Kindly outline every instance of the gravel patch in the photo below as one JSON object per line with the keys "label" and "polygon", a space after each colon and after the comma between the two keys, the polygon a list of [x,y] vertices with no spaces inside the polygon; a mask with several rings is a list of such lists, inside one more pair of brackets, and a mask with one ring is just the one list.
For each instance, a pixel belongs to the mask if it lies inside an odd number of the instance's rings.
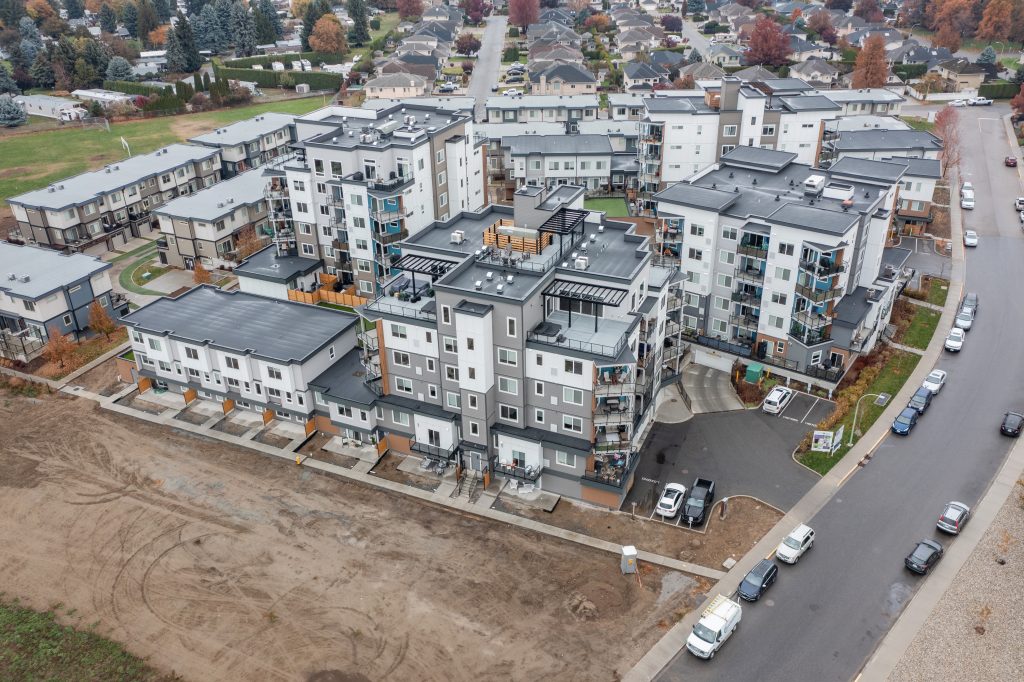
{"label": "gravel patch", "polygon": [[1017,484],[980,543],[959,572],[953,584],[943,596],[888,679],[894,682],[914,682],[931,679],[996,680],[1024,679],[1024,609],[1020,609],[1021,589],[1024,579],[1024,482],[1022,478]]}

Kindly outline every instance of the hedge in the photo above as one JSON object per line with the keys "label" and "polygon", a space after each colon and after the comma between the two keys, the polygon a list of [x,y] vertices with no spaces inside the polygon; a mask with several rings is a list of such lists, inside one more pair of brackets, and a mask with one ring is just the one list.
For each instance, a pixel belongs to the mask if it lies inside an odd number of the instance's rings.
{"label": "hedge", "polygon": [[927,72],[927,64],[895,64],[893,67],[893,72],[905,81],[914,78],[920,78]]}
{"label": "hedge", "polygon": [[983,84],[979,87],[978,96],[994,99],[1010,99],[1016,96],[1020,91],[1020,86],[1013,83],[1005,82],[992,82]]}
{"label": "hedge", "polygon": [[308,84],[313,90],[339,90],[344,80],[340,74],[321,72],[306,72],[290,71],[284,72],[268,70],[259,70],[235,68],[215,67],[216,76],[220,79],[225,79],[254,82],[261,87],[282,87],[282,77],[287,75],[291,87],[297,84]]}
{"label": "hedge", "polygon": [[286,69],[291,69],[291,61],[306,59],[315,65],[322,63],[339,63],[345,55],[316,52],[302,52],[300,53],[287,53],[272,55],[264,55],[228,60],[223,63],[226,68],[248,69],[255,65],[269,66],[276,61],[282,62]]}
{"label": "hedge", "polygon": [[103,80],[103,89],[134,95],[149,96],[155,95],[174,94],[174,86],[169,84],[164,87],[160,87],[142,84],[129,81],[117,81]]}

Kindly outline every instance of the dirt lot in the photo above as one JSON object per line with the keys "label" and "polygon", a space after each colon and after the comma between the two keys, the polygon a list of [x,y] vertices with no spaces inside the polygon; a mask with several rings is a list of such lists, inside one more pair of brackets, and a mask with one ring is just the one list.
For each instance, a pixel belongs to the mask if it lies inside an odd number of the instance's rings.
{"label": "dirt lot", "polygon": [[632,517],[628,513],[614,512],[562,499],[551,513],[528,506],[509,496],[501,495],[493,506],[498,509],[619,544],[636,546],[640,549],[718,569],[726,558],[732,557],[738,559],[748,552],[783,516],[780,512],[750,498],[734,497],[730,499],[727,520],[719,520],[719,505],[714,508],[704,534],[640,516]]}
{"label": "dirt lot", "polygon": [[385,455],[371,471],[371,473],[385,479],[419,488],[423,490],[432,491],[436,490],[440,484],[442,477],[426,471],[423,475],[407,473],[396,468],[406,459],[403,455],[390,452]]}
{"label": "dirt lot", "polygon": [[118,378],[115,360],[110,359],[76,378],[71,384],[81,386],[95,393],[105,396],[113,395],[128,385],[120,382]]}
{"label": "dirt lot", "polygon": [[54,397],[38,400],[8,395],[0,401],[0,569],[6,593],[42,610],[59,601],[76,612],[69,622],[95,627],[163,669],[193,680],[612,680],[636,661],[708,586],[682,574],[644,566],[643,585],[619,574],[616,557],[317,474],[221,443],[112,414],[83,399]]}
{"label": "dirt lot", "polygon": [[299,453],[305,454],[314,459],[326,462],[350,469],[359,461],[357,458],[333,452],[323,449],[324,444],[328,442],[332,437],[330,434],[320,432],[303,444],[298,450]]}

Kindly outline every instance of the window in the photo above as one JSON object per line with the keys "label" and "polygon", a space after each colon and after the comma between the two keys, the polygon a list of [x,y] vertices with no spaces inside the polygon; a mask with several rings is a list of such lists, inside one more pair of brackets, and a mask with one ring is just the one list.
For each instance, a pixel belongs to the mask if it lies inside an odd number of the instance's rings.
{"label": "window", "polygon": [[72,316],[69,314],[65,314],[62,319],[65,326],[71,326],[72,322]]}
{"label": "window", "polygon": [[407,328],[403,325],[391,324],[391,333],[393,338],[400,339],[407,339]]}
{"label": "window", "polygon": [[467,337],[466,342],[466,349],[471,351],[475,349],[474,339]]}
{"label": "window", "polygon": [[443,171],[437,174],[437,183],[440,187],[440,185],[445,185],[446,183],[446,173]]}
{"label": "window", "polygon": [[498,390],[501,392],[513,395],[518,395],[518,381],[512,378],[501,376],[498,377]]}
{"label": "window", "polygon": [[446,365],[445,370],[447,380],[458,381],[459,375],[458,368],[450,365]]}
{"label": "window", "polygon": [[764,136],[774,136],[776,132],[776,127],[773,125],[763,125],[761,135]]}
{"label": "window", "polygon": [[199,371],[193,368],[187,368],[187,372],[190,377],[197,378],[199,377]]}
{"label": "window", "polygon": [[712,330],[717,333],[722,334],[726,333],[727,329],[727,325],[725,321],[716,319],[712,320]]}
{"label": "window", "polygon": [[434,372],[436,367],[434,358],[426,358],[426,367],[429,372]]}
{"label": "window", "polygon": [[545,388],[544,383],[540,381],[535,381],[535,395],[539,396],[543,396]]}
{"label": "window", "polygon": [[26,300],[23,300],[23,304],[25,309],[28,311],[35,311],[35,306],[34,302]]}
{"label": "window", "polygon": [[702,250],[693,248],[688,248],[688,257],[694,260],[701,261],[703,256]]}
{"label": "window", "polygon": [[700,225],[691,224],[690,229],[690,234],[694,236],[703,237],[704,235],[704,227]]}
{"label": "window", "polygon": [[725,125],[723,132],[723,137],[733,137],[737,136],[738,132],[738,126],[734,125]]}
{"label": "window", "polygon": [[576,456],[562,451],[556,451],[555,456],[556,454],[555,460],[558,465],[569,467],[576,467]]}
{"label": "window", "polygon": [[409,367],[411,363],[409,354],[405,352],[395,350],[393,353],[393,360],[395,365],[406,367]]}
{"label": "window", "polygon": [[468,377],[471,381],[476,379],[476,368],[471,366],[467,368]]}
{"label": "window", "polygon": [[329,357],[330,359],[334,359],[336,355],[335,347],[333,345],[329,347]]}
{"label": "window", "polygon": [[461,407],[461,401],[460,394],[456,392],[447,391],[446,394],[446,400],[448,407],[455,408],[457,409]]}
{"label": "window", "polygon": [[303,243],[302,248],[303,255],[308,256],[314,256],[315,250],[313,244]]}
{"label": "window", "polygon": [[150,338],[148,341],[148,347],[152,350],[157,351],[161,351],[161,345],[159,341],[155,339]]}
{"label": "window", "polygon": [[395,377],[395,381],[396,389],[400,392],[410,394],[413,392],[413,388],[412,381],[407,378],[403,377]]}
{"label": "window", "polygon": [[518,366],[518,353],[514,350],[503,348],[498,348],[498,360],[499,364],[510,366]]}
{"label": "window", "polygon": [[724,297],[714,296],[714,304],[716,309],[724,311],[729,311],[729,299],[723,298]]}
{"label": "window", "polygon": [[811,356],[810,360],[810,364],[815,365],[820,364],[822,356],[822,351],[815,351]]}
{"label": "window", "polygon": [[717,274],[716,279],[717,285],[722,287],[731,288],[733,283],[733,279],[731,276],[723,274]]}
{"label": "window", "polygon": [[268,367],[267,370],[269,379],[282,380],[282,374],[280,370],[274,367]]}
{"label": "window", "polygon": [[409,417],[408,413],[400,412],[396,410],[392,410],[392,418],[395,423],[402,426],[409,426]]}
{"label": "window", "polygon": [[514,338],[517,334],[516,319],[511,317],[507,318],[507,335]]}
{"label": "window", "polygon": [[727,249],[721,249],[719,252],[719,259],[721,263],[731,265],[735,263],[735,252],[726,250]]}
{"label": "window", "polygon": [[239,364],[238,359],[230,356],[225,356],[225,367],[236,370],[240,368]]}
{"label": "window", "polygon": [[565,430],[577,433],[582,433],[583,425],[583,420],[580,418],[567,415],[563,415],[563,420],[562,425]]}
{"label": "window", "polygon": [[579,405],[583,404],[583,390],[567,387],[563,387],[563,401],[568,404]]}
{"label": "window", "polygon": [[506,421],[518,422],[518,407],[502,404],[501,404],[499,406],[499,418]]}
{"label": "window", "polygon": [[458,353],[457,340],[452,337],[443,337],[443,347],[446,352],[455,354]]}
{"label": "window", "polygon": [[722,238],[729,240],[737,240],[737,232],[736,228],[727,227],[722,229]]}
{"label": "window", "polygon": [[[239,385],[239,380],[228,377],[226,381],[227,386],[236,390],[238,389]],[[165,372],[170,370],[169,364]],[[161,363],[162,366],[165,363]],[[161,369],[165,369],[162,367],[161,365]]]}
{"label": "window", "polygon": [[451,310],[449,306],[442,305],[442,322],[445,324],[451,324]]}
{"label": "window", "polygon": [[473,436],[479,436],[479,424],[476,422],[470,422],[470,434]]}
{"label": "window", "polygon": [[198,353],[197,349],[189,347],[185,347],[185,354],[188,359],[198,360]]}
{"label": "window", "polygon": [[770,326],[774,328],[781,329],[783,325],[783,317],[774,315],[769,315],[768,321]]}
{"label": "window", "polygon": [[[318,391],[314,391],[314,402],[318,405],[322,406],[326,406],[327,404],[324,398],[322,393]],[[231,380],[229,378],[229,386]]]}
{"label": "window", "polygon": [[775,277],[782,280],[789,281],[791,273],[789,269],[780,267],[775,267]]}
{"label": "window", "polygon": [[435,399],[437,398],[438,394],[437,390],[437,386],[433,385],[428,385],[428,394],[430,398]]}
{"label": "window", "polygon": [[448,203],[448,193],[441,193],[438,198],[438,202],[440,207],[445,207]]}
{"label": "window", "polygon": [[773,292],[771,298],[772,303],[783,305],[787,304],[787,294],[783,293]]}
{"label": "window", "polygon": [[723,145],[721,149],[721,154],[724,155],[731,151],[735,148],[735,145]]}
{"label": "window", "polygon": [[539,366],[543,366],[543,356],[541,353],[537,353],[536,356],[536,365]]}
{"label": "window", "polygon": [[574,360],[565,360],[564,367],[564,371],[571,374],[582,375],[583,373],[583,365],[582,361]]}
{"label": "window", "polygon": [[468,404],[469,408],[473,409],[477,409],[478,405],[478,397],[471,393],[468,397]]}
{"label": "window", "polygon": [[794,252],[794,245],[785,243],[779,243],[779,253],[788,256],[792,256]]}

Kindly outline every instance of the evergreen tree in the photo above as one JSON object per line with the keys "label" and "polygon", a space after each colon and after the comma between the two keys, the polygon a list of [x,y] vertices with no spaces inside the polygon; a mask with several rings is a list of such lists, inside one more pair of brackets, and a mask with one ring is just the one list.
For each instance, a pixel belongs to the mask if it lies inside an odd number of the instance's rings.
{"label": "evergreen tree", "polygon": [[67,12],[68,19],[79,19],[84,17],[84,12],[85,8],[82,0],[64,0],[64,6]]}
{"label": "evergreen tree", "polygon": [[94,67],[88,63],[85,59],[80,57],[75,61],[74,70],[73,83],[76,88],[90,88],[99,84],[100,79]]}
{"label": "evergreen tree", "polygon": [[308,51],[311,49],[309,45],[309,36],[312,32],[314,26],[319,19],[325,14],[329,13],[331,9],[327,0],[312,0],[307,6],[302,18],[303,24],[300,34],[301,43],[303,51]]}
{"label": "evergreen tree", "polygon": [[0,101],[0,127],[15,127],[27,123],[27,116],[24,110],[10,98],[2,98]]}
{"label": "evergreen tree", "polygon": [[18,95],[22,93],[20,89],[11,76],[10,72],[6,66],[0,63],[0,94],[8,94]]}
{"label": "evergreen tree", "polygon": [[22,17],[17,24],[18,28],[18,32],[22,40],[31,42],[40,49],[43,47],[43,41],[39,30],[34,22],[28,17]]}
{"label": "evergreen tree", "polygon": [[99,74],[105,73],[109,63],[111,55],[108,48],[105,44],[95,40],[87,39],[81,46],[79,53],[94,70]]}
{"label": "evergreen tree", "polygon": [[[186,6],[189,16],[198,16],[204,7],[208,4],[212,4],[212,0],[186,0]],[[171,4],[170,0],[168,0],[169,7]]]}
{"label": "evergreen tree", "polygon": [[687,8],[688,12],[692,14],[698,13],[702,13],[706,10],[705,0],[687,0]]}
{"label": "evergreen tree", "polygon": [[202,75],[203,90],[207,92],[211,92],[211,81],[210,76],[208,72],[204,72]]}
{"label": "evergreen tree", "polygon": [[126,2],[121,9],[121,22],[128,33],[133,37],[139,37],[137,29],[138,27],[138,9],[134,3],[130,2]]}
{"label": "evergreen tree", "polygon": [[233,41],[232,20],[232,14],[233,4],[232,0],[216,0],[214,7],[217,17],[219,27],[224,40],[225,47]]}
{"label": "evergreen tree", "polygon": [[137,34],[140,39],[146,40],[150,32],[157,28],[161,24],[152,0],[139,0],[137,8]]}
{"label": "evergreen tree", "polygon": [[256,39],[256,31],[252,15],[240,0],[232,6],[231,33],[235,46],[236,54],[243,56],[250,56],[255,53]]}
{"label": "evergreen tree", "polygon": [[227,36],[222,29],[213,3],[204,5],[193,26],[196,41],[199,49],[208,50],[217,53],[224,51],[229,41]]}
{"label": "evergreen tree", "polygon": [[46,51],[41,51],[37,56],[30,68],[30,75],[36,86],[41,88],[50,89],[54,87],[55,81],[53,69]]}
{"label": "evergreen tree", "polygon": [[167,57],[168,68],[172,71],[176,71],[192,73],[198,70],[202,62],[191,25],[187,18],[178,10],[174,27],[168,33],[168,44],[171,44],[171,33],[175,39],[176,51],[173,61],[170,48],[168,48]]}
{"label": "evergreen tree", "polygon": [[1019,66],[1016,70],[1012,78],[1012,82],[1017,85],[1024,85],[1024,66]]}
{"label": "evergreen tree", "polygon": [[153,6],[161,23],[167,23],[172,15],[172,8],[169,0],[153,0]]}
{"label": "evergreen tree", "polygon": [[134,76],[131,64],[124,58],[120,56],[115,56],[109,60],[105,75],[107,80],[118,81],[128,81],[133,80]]}
{"label": "evergreen tree", "polygon": [[111,34],[115,33],[117,29],[117,15],[109,5],[105,3],[101,7],[99,13],[99,23],[102,31]]}
{"label": "evergreen tree", "polygon": [[[59,87],[61,84],[61,77],[63,76],[65,84],[70,84],[74,70],[75,62],[78,57],[77,47],[66,36],[62,36],[52,47],[50,55],[50,59]],[[64,86],[59,89],[67,89]]]}
{"label": "evergreen tree", "polygon": [[261,45],[274,43],[278,38],[271,20],[264,12],[262,7],[257,6],[253,11],[253,19],[257,44]]}
{"label": "evergreen tree", "polygon": [[367,14],[368,15],[366,4],[364,0],[349,0],[348,7],[349,15],[353,22],[353,26],[349,33],[349,42],[355,45],[361,45],[370,40]]}
{"label": "evergreen tree", "polygon": [[18,45],[18,54],[12,54],[10,58],[12,64],[16,64],[20,61],[30,64],[42,50],[42,46],[37,44],[26,38],[23,38]]}
{"label": "evergreen tree", "polygon": [[0,0],[0,23],[9,27],[17,26],[19,21],[25,14],[25,3],[21,0]]}
{"label": "evergreen tree", "polygon": [[995,49],[990,45],[985,47],[977,59],[977,64],[996,64],[997,56]]}
{"label": "evergreen tree", "polygon": [[283,23],[272,0],[259,0],[258,9],[264,16],[268,18],[273,26],[275,36],[275,40],[283,37],[284,33]]}

